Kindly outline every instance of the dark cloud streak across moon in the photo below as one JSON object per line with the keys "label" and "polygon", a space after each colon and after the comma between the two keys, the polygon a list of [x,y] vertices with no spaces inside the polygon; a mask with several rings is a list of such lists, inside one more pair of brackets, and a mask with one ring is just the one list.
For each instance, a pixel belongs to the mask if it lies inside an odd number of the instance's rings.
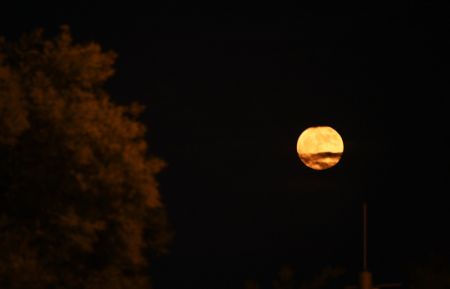
{"label": "dark cloud streak across moon", "polygon": [[331,167],[337,164],[342,156],[344,147],[342,139],[338,133],[332,128],[328,126],[319,126],[315,127],[311,127],[303,131],[300,136],[297,143],[297,151],[300,158],[305,165],[315,170],[323,170]]}

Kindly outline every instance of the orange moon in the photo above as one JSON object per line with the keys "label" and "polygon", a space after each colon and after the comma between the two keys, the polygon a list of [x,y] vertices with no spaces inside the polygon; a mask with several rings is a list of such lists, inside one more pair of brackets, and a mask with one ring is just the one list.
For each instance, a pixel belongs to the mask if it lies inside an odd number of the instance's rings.
{"label": "orange moon", "polygon": [[344,148],[343,140],[337,131],[328,126],[318,126],[314,127],[311,127],[303,131],[300,135],[297,142],[297,151],[300,158],[305,165],[315,170],[324,170],[332,167],[340,161]]}

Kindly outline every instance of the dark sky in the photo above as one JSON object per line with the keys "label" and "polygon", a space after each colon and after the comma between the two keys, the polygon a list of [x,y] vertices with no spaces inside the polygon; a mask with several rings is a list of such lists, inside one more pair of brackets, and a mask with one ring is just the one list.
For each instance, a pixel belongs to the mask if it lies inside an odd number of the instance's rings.
{"label": "dark sky", "polygon": [[[85,5],[61,1],[49,7],[40,3],[1,5],[0,33],[10,39],[38,27],[44,27],[50,36],[62,24],[70,25],[76,41],[95,41],[119,54],[116,76],[107,84],[113,100],[123,103],[138,101],[148,106],[142,119],[148,126],[151,151],[166,160],[170,166],[160,176],[161,191],[176,235],[171,254],[152,264],[155,288],[240,288],[245,278],[270,279],[282,264],[291,264],[299,271],[308,274],[328,265],[344,266],[348,270],[346,282],[353,282],[361,265],[361,201],[369,199],[369,264],[377,281],[396,281],[402,278],[405,266],[430,254],[449,254],[448,223],[450,216],[447,200],[449,180],[449,54],[450,5],[421,2],[366,6],[343,5],[327,6],[260,4],[241,6],[180,4],[171,1],[148,5],[124,2],[96,4],[92,1]],[[300,162],[295,149],[297,139],[302,130],[314,125],[330,125],[340,132],[345,142],[345,150],[341,162],[331,170],[317,172],[307,168]]]}

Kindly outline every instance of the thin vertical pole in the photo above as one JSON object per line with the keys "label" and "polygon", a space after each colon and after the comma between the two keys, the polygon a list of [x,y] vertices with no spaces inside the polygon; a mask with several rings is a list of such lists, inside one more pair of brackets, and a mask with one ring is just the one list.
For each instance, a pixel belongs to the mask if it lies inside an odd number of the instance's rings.
{"label": "thin vertical pole", "polygon": [[363,204],[363,267],[364,271],[367,271],[367,204],[365,201]]}

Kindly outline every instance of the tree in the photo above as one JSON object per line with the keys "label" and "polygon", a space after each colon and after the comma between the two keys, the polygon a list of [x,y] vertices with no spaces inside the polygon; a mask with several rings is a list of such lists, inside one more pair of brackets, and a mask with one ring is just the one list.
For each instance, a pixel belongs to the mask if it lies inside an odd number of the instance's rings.
{"label": "tree", "polygon": [[316,289],[325,288],[331,284],[333,280],[335,280],[341,276],[345,273],[345,269],[341,267],[324,267],[319,273],[314,275],[312,279],[308,282],[300,286],[301,289]]}
{"label": "tree", "polygon": [[[300,283],[297,277],[298,277],[295,270],[294,270],[293,266],[285,264],[281,266],[275,278],[272,282],[272,288],[277,289],[314,289],[329,288],[330,286],[334,286],[333,283],[336,279],[343,275],[345,271],[342,267],[324,267],[317,273],[310,278]],[[253,279],[248,279],[244,284],[245,289],[252,288],[259,288],[259,284]]]}
{"label": "tree", "polygon": [[295,272],[292,266],[288,265],[283,265],[280,269],[278,273],[277,279],[273,281],[273,288],[276,289],[294,289],[294,282],[295,284],[294,275]]}
{"label": "tree", "polygon": [[97,43],[74,44],[68,27],[64,26],[55,38],[45,38],[41,29],[25,35],[19,41],[10,43],[0,38],[0,283],[0,288],[110,288],[148,288],[148,258],[165,252],[171,236],[166,219],[165,209],[161,201],[155,176],[164,166],[163,161],[148,154],[144,125],[137,120],[143,108],[137,104],[122,106],[113,103],[102,86],[113,75],[116,56],[113,52],[104,52]]}
{"label": "tree", "polygon": [[246,281],[245,279],[244,285],[244,289],[260,289],[259,285],[256,280],[251,279],[247,279]]}

